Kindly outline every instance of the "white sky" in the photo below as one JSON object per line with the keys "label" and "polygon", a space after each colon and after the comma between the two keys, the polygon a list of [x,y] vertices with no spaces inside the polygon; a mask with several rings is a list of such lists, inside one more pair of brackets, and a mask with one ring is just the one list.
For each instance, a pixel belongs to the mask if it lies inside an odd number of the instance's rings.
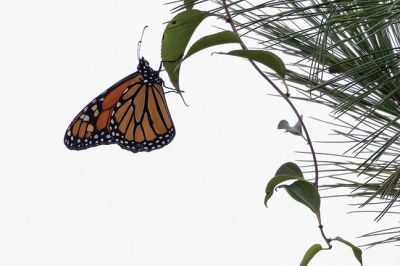
{"label": "white sky", "polygon": [[[190,107],[185,107],[178,95],[168,94],[167,98],[178,134],[171,144],[156,152],[133,154],[114,145],[98,147],[78,152],[68,150],[63,143],[64,131],[77,113],[92,99],[118,80],[137,69],[136,45],[144,26],[149,25],[141,51],[155,69],[160,63],[160,42],[164,24],[171,16],[163,1],[76,1],[4,1],[0,3],[0,86],[2,98],[0,152],[0,266],[94,265],[101,266],[151,265],[232,266],[298,265],[305,250],[314,243],[323,243],[311,212],[293,201],[281,190],[271,199],[269,210],[263,204],[265,184],[282,163],[296,159],[295,150],[307,150],[303,140],[276,130],[277,121],[284,119],[294,122],[295,118],[283,100],[269,96],[272,90],[245,61],[218,55],[210,56],[211,50],[195,56],[183,65],[181,84]],[[385,219],[378,225],[371,221],[374,215],[348,215],[346,201],[329,199],[322,202],[322,212],[327,234],[332,237],[339,235],[355,243],[363,243],[355,237],[364,233],[394,224],[394,220]],[[319,254],[310,265],[358,265],[349,250],[336,243],[333,251]],[[365,265],[399,265],[398,248],[384,246],[364,251]],[[310,126],[311,137],[324,140],[328,131],[320,125],[311,123],[307,117],[323,114],[320,107],[302,104],[300,108]],[[208,25],[201,28],[200,32],[216,31],[211,26],[227,26],[209,18]]]}

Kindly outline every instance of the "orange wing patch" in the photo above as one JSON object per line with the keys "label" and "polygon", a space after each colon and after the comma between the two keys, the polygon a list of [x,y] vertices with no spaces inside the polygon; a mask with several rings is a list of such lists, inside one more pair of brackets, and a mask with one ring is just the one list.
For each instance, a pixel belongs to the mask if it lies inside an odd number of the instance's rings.
{"label": "orange wing patch", "polygon": [[138,83],[140,83],[141,77],[141,75],[137,75],[136,77],[131,80],[128,80],[122,83],[114,89],[108,94],[104,97],[104,100],[102,104],[102,110],[110,109],[114,107],[114,106],[118,101],[124,92],[128,88],[133,84]]}
{"label": "orange wing patch", "polygon": [[109,109],[101,112],[97,120],[96,127],[97,130],[99,131],[106,128],[107,125],[109,120],[110,112],[111,112],[110,109]]}
{"label": "orange wing patch", "polygon": [[133,108],[131,105],[127,113],[125,113],[124,118],[123,117],[121,124],[120,122],[119,128],[122,133],[125,133],[129,123],[134,120],[132,116],[133,112]]}
{"label": "orange wing patch", "polygon": [[132,102],[132,100],[130,100],[128,101],[121,106],[115,114],[116,121],[119,123],[122,119],[127,110],[130,106]]}
{"label": "orange wing patch", "polygon": [[167,130],[165,125],[164,127],[164,124],[161,118],[161,114],[159,113],[157,108],[156,103],[154,96],[153,90],[149,90],[148,103],[149,114],[152,120],[153,124],[153,126],[157,134],[161,134],[166,132]]}
{"label": "orange wing patch", "polygon": [[147,141],[151,141],[155,139],[156,138],[156,134],[153,130],[149,122],[147,112],[144,116],[142,124],[143,129],[145,137],[145,138]]}
{"label": "orange wing patch", "polygon": [[143,84],[139,83],[137,85],[133,86],[128,90],[124,94],[122,98],[124,100],[126,100],[130,98],[140,89]]}
{"label": "orange wing patch", "polygon": [[134,139],[134,134],[135,124],[135,120],[136,119],[132,118],[126,132],[125,137],[128,141],[133,141]]}
{"label": "orange wing patch", "polygon": [[138,125],[135,132],[135,141],[138,142],[143,142],[145,139],[142,129],[143,128],[139,125]]}
{"label": "orange wing patch", "polygon": [[141,90],[136,94],[138,95],[134,98],[135,114],[135,118],[136,122],[138,122],[142,119],[142,115],[144,111],[145,105],[145,98],[146,94],[147,86],[143,86]]}
{"label": "orange wing patch", "polygon": [[162,87],[160,85],[156,84],[155,87],[156,88],[155,93],[157,102],[159,107],[161,111],[162,117],[163,117],[166,124],[166,127],[169,129],[173,126],[171,117],[170,116],[163,91]]}

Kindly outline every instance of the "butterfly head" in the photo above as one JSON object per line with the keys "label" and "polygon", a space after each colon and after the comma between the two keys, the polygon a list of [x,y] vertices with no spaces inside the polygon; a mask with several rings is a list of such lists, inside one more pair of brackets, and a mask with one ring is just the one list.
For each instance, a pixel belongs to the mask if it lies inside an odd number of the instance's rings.
{"label": "butterfly head", "polygon": [[139,60],[139,65],[149,66],[149,62],[143,57],[142,56]]}
{"label": "butterfly head", "polygon": [[137,68],[139,72],[143,73],[149,71],[149,70],[154,71],[150,66],[149,62],[143,57],[142,56],[139,60],[139,63]]}
{"label": "butterfly head", "polygon": [[163,84],[163,82],[161,78],[159,76],[159,71],[157,71],[151,68],[149,62],[143,57],[142,56],[139,60],[139,63],[137,68],[139,73],[143,75],[144,79],[144,82],[149,84],[150,86],[155,83],[159,84]]}

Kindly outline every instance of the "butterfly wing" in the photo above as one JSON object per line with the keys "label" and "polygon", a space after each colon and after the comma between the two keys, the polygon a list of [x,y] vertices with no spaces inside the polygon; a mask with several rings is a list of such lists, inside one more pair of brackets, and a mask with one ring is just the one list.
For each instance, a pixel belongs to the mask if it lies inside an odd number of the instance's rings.
{"label": "butterfly wing", "polygon": [[160,148],[168,144],[175,137],[175,130],[173,124],[165,99],[161,79],[156,79],[157,82],[150,83],[139,72],[135,72],[115,84],[96,98],[81,111],[71,123],[66,132],[64,139],[64,143],[69,149],[80,150],[104,144],[111,144],[116,143],[121,147],[133,152],[150,151]]}
{"label": "butterfly wing", "polygon": [[93,100],[78,114],[67,129],[64,139],[64,143],[69,149],[80,150],[103,144],[112,144],[113,142],[109,133],[108,127],[111,110],[126,88],[132,86],[140,81],[139,75],[135,72],[116,83]]}
{"label": "butterfly wing", "polygon": [[122,96],[117,103],[112,113],[110,121],[110,126],[111,136],[115,139],[116,143],[123,148],[134,152],[143,151],[150,151],[161,148],[171,142],[175,135],[175,129],[166,102],[162,85],[157,83],[149,83],[144,81],[134,86],[130,87]]}

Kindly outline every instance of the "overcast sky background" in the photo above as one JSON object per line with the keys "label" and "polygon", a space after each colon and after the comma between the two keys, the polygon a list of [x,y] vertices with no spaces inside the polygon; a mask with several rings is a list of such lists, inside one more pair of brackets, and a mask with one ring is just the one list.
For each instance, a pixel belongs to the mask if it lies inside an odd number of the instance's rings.
{"label": "overcast sky background", "polygon": [[[143,26],[148,25],[141,52],[156,69],[160,61],[160,43],[165,23],[171,17],[168,6],[163,5],[164,1],[96,1],[92,0],[80,1],[14,1],[2,0],[0,4],[0,82],[1,86],[0,139],[0,265],[9,266],[76,266],[178,265],[205,266],[273,265],[277,266],[298,265],[306,249],[314,243],[322,243],[315,218],[309,210],[290,199],[284,191],[279,190],[270,201],[270,208],[266,209],[263,204],[265,185],[281,164],[299,158],[294,150],[308,150],[303,139],[276,130],[279,120],[286,119],[293,123],[296,119],[282,99],[267,96],[273,91],[244,60],[217,55],[210,56],[211,50],[195,55],[182,66],[181,84],[190,107],[185,106],[178,95],[166,94],[177,132],[174,141],[163,149],[148,153],[133,154],[114,145],[97,147],[78,152],[68,150],[63,143],[64,131],[77,113],[90,101],[115,82],[136,70],[137,62],[136,48]],[[364,233],[395,224],[395,219],[385,218],[377,226],[371,214],[346,214],[351,208],[341,199],[327,199],[322,202],[323,223],[329,237],[341,236],[357,244],[366,243],[356,237]],[[349,249],[335,242],[333,251],[320,253],[309,265],[358,265]],[[398,248],[383,246],[364,251],[365,265],[399,266]],[[327,139],[328,128],[309,120],[310,116],[327,117],[328,111],[318,106],[296,103],[306,119],[312,139]],[[215,32],[214,26],[227,27],[222,22],[209,18],[196,34]],[[217,48],[213,51],[223,51],[229,46]],[[161,76],[169,83],[165,74]]]}

